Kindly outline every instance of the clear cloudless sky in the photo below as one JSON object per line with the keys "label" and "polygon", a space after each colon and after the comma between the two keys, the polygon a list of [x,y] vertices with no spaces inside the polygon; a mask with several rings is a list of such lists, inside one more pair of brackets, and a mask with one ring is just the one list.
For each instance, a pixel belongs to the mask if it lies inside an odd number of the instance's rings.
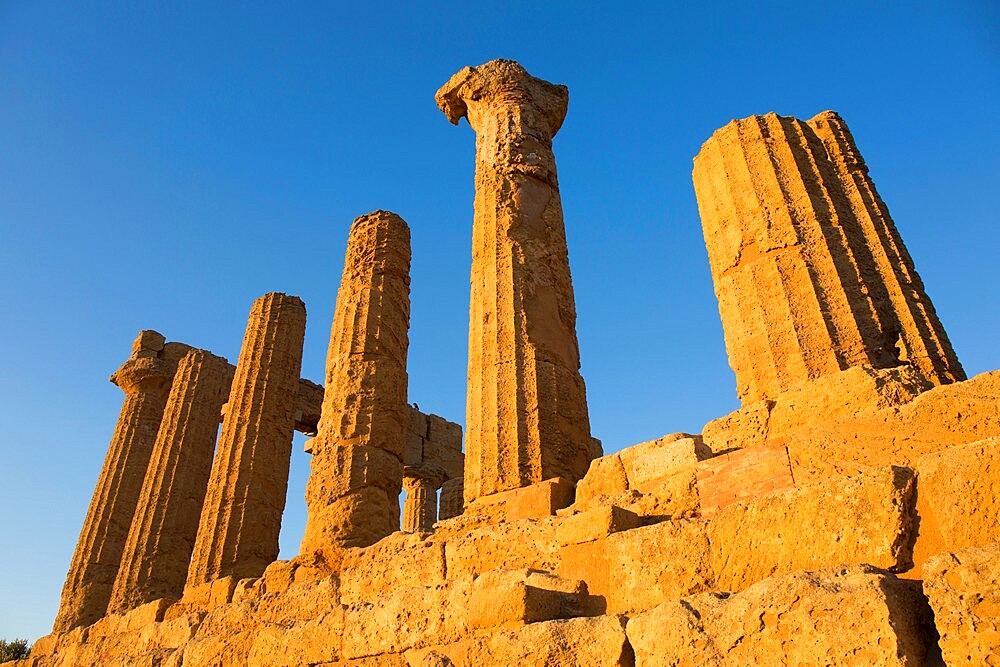
{"label": "clear cloudless sky", "polygon": [[[692,158],[712,132],[734,118],[773,111],[802,118],[833,108],[848,121],[969,375],[1000,367],[997,197],[1000,181],[1000,6],[991,2],[682,3],[490,2],[451,3],[71,2],[0,0],[0,285],[5,296],[0,316],[0,638],[36,638],[49,632],[68,565],[121,406],[122,394],[107,378],[127,358],[136,332],[145,328],[236,360],[250,304],[263,293],[277,290],[303,297],[309,313],[302,375],[320,382],[349,225],[356,216],[381,208],[400,213],[412,227],[412,307],[409,396],[423,409],[463,423],[475,136],[465,121],[453,128],[434,104],[433,94],[457,69],[499,57],[518,59],[533,75],[570,86],[569,114],[555,141],[593,432],[609,452],[680,429],[697,433],[706,421],[737,408],[691,182]],[[304,527],[308,458],[297,435],[281,542],[283,558],[294,556]]]}

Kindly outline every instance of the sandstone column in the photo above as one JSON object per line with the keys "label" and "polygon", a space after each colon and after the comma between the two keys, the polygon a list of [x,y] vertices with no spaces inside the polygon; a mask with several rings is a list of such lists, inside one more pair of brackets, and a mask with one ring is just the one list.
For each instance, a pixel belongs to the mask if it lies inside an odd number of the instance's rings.
{"label": "sandstone column", "polygon": [[109,611],[121,613],[160,598],[179,599],[182,595],[213,459],[222,406],[228,395],[230,379],[228,361],[201,350],[191,350],[179,363],[153,450],[111,598]]}
{"label": "sandstone column", "polygon": [[445,482],[441,487],[439,505],[439,520],[444,520],[458,516],[462,514],[464,510],[464,480],[461,478],[456,478]]}
{"label": "sandstone column", "polygon": [[911,345],[900,322],[892,288],[886,280],[894,271],[883,250],[873,246],[873,234],[859,218],[858,194],[848,192],[842,173],[811,126],[796,119],[769,114],[734,121],[714,133],[696,157],[693,177],[731,365],[736,373],[738,394],[745,403],[773,397],[807,380],[858,365],[887,368],[907,362],[898,344]]}
{"label": "sandstone column", "polygon": [[826,111],[806,122],[822,141],[844,187],[853,212],[860,224],[880,278],[886,287],[885,300],[880,304],[886,311],[885,316],[899,334],[897,345],[900,351],[900,359],[917,367],[932,383],[943,384],[965,380],[966,376],[896,227],[868,172],[868,168],[845,122],[834,111]]}
{"label": "sandstone column", "polygon": [[410,242],[409,226],[397,215],[383,210],[356,218],[351,227],[341,284],[338,292],[327,357],[324,401],[317,436],[308,443],[313,457],[306,493],[308,517],[301,549],[302,554],[345,546],[366,546],[399,529],[399,497],[402,481],[402,459],[408,420],[406,360],[408,350]]}
{"label": "sandstone column", "polygon": [[186,584],[191,587],[229,576],[238,578],[257,577],[277,556],[281,518],[285,503],[306,319],[305,307],[298,297],[269,292],[253,304],[231,388],[202,512]]}
{"label": "sandstone column", "polygon": [[114,581],[120,565],[123,547],[132,521],[140,491],[177,363],[178,345],[165,346],[164,337],[155,331],[142,331],[134,342],[130,359],[111,376],[111,381],[120,387],[126,395],[64,585],[60,606],[54,625],[54,632],[64,632],[78,626],[89,625],[105,615]]}
{"label": "sandstone column", "polygon": [[575,482],[584,476],[600,445],[591,436],[575,328],[576,314],[552,142],[567,112],[568,89],[531,77],[516,61],[498,60],[460,71],[436,93],[436,102],[453,124],[465,116],[477,135],[470,315],[465,474],[466,501],[560,476]]}
{"label": "sandstone column", "polygon": [[432,532],[434,524],[437,520],[437,507],[438,503],[437,492],[445,480],[445,472],[439,466],[429,465],[405,467],[403,473],[403,486],[406,491],[406,497],[403,510],[402,531],[407,532]]}

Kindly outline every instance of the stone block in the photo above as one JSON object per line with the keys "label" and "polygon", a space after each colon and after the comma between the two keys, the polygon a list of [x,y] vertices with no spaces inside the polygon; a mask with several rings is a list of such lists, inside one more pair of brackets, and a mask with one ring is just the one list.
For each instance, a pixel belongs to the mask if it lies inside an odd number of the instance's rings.
{"label": "stone block", "polygon": [[555,571],[559,556],[559,547],[556,537],[556,518],[536,520],[525,520],[509,523],[478,526],[448,539],[445,545],[446,571],[448,580],[477,574],[496,569],[520,569],[525,568],[550,571]]}
{"label": "stone block", "polygon": [[567,507],[573,503],[574,495],[574,484],[562,478],[554,478],[528,486],[480,497],[466,504],[465,515],[487,515],[494,521],[515,521],[520,519],[541,518],[555,515],[557,510]]}
{"label": "stone block", "polygon": [[445,544],[429,541],[416,534],[397,532],[369,547],[346,549],[344,553],[340,575],[340,601],[345,604],[373,600],[379,596],[406,588],[435,585],[445,582]]}
{"label": "stone block", "polygon": [[920,518],[919,529],[914,551],[914,562],[917,569],[927,557],[935,553],[1000,542],[1000,438],[991,438],[973,443],[949,447],[922,457],[914,464],[917,471],[917,511]]}
{"label": "stone block", "polygon": [[482,574],[472,584],[469,608],[470,612],[469,625],[471,629],[506,628],[536,622],[570,617],[580,609],[586,588],[582,582],[564,579],[545,573],[528,570],[496,570]]}
{"label": "stone block", "polygon": [[591,618],[578,618],[535,623],[473,639],[469,644],[462,665],[535,665],[549,667],[632,667],[632,653],[625,636],[624,618],[619,616],[599,616]]}
{"label": "stone block", "polygon": [[588,471],[584,477],[577,485],[576,496],[576,503],[583,505],[592,500],[605,496],[613,496],[627,491],[629,487],[624,467],[621,458],[618,454],[612,454],[592,460]]}
{"label": "stone block", "polygon": [[351,659],[387,653],[401,653],[409,649],[457,641],[468,633],[469,603],[473,577],[451,580],[445,585],[408,589],[383,596],[372,602],[354,603],[346,606],[342,650],[343,657]]}
{"label": "stone block", "polygon": [[318,615],[312,618],[296,622],[290,626],[266,623],[260,625],[253,634],[248,652],[247,663],[248,667],[270,667],[274,665],[299,665],[338,664],[341,657],[341,636],[344,630],[344,611],[339,606],[336,610]]}
{"label": "stone block", "polygon": [[923,587],[934,613],[934,621],[940,637],[939,644],[946,664],[1000,665],[1000,543],[985,546],[965,548],[954,552],[938,554],[927,560],[923,567]]}
{"label": "stone block", "polygon": [[698,461],[709,456],[711,452],[701,444],[700,439],[681,433],[674,433],[649,442],[642,443],[622,450],[619,454],[628,482],[628,488],[644,493],[651,491],[662,483],[664,479],[678,474],[691,475]]}
{"label": "stone block", "polygon": [[764,448],[741,449],[699,462],[696,473],[701,516],[709,517],[719,509],[740,500],[795,487],[786,446]]}
{"label": "stone block", "polygon": [[872,470],[849,478],[834,478],[821,483],[742,501],[723,508],[713,516],[708,526],[711,566],[717,590],[737,591],[771,576],[799,570],[815,570],[847,563],[868,563],[897,573],[911,566],[910,542],[915,516],[913,505],[914,475],[910,469],[895,467]]}
{"label": "stone block", "polygon": [[610,534],[639,527],[640,523],[639,517],[633,512],[611,505],[612,506],[599,507],[566,517],[557,525],[556,538],[561,546],[583,543],[606,537]]}
{"label": "stone block", "polygon": [[337,578],[332,576],[327,578],[295,583],[279,593],[268,592],[260,596],[255,602],[255,618],[261,622],[286,626],[322,617],[340,610],[338,586]]}
{"label": "stone block", "polygon": [[707,554],[709,548],[705,522],[696,519],[669,521],[616,533],[604,539],[561,547],[557,573],[563,578],[584,580],[591,598],[587,608],[588,613],[630,613],[651,608],[664,601],[707,589],[711,582],[711,570]]}
{"label": "stone block", "polygon": [[636,667],[671,665],[741,666],[748,665],[924,665],[925,654],[922,619],[913,588],[889,574],[864,564],[828,570],[794,573],[763,580],[736,594],[706,593],[667,602],[630,619],[627,626],[628,639],[635,652]]}

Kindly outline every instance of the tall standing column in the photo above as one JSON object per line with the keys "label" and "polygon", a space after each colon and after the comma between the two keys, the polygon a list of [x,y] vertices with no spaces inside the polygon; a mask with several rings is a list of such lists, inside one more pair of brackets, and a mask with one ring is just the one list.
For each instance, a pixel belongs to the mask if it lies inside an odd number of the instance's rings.
{"label": "tall standing column", "polygon": [[428,464],[418,466],[408,466],[403,469],[403,485],[406,492],[406,497],[403,510],[402,531],[407,532],[431,532],[437,519],[438,497],[437,491],[445,481],[446,477],[445,471],[439,466]]}
{"label": "tall standing column", "polygon": [[130,359],[110,377],[125,393],[125,400],[84,523],[63,589],[60,605],[54,625],[54,632],[64,632],[78,626],[89,625],[105,615],[114,581],[121,563],[122,551],[132,520],[177,363],[175,345],[165,346],[165,337],[154,331],[142,331],[134,342]]}
{"label": "tall standing column", "polygon": [[516,61],[498,60],[461,70],[437,92],[436,102],[454,125],[464,116],[477,134],[466,429],[465,501],[561,476],[575,482],[583,477],[600,446],[591,436],[575,326],[576,314],[552,141],[564,120],[568,101],[568,89],[532,77]]}
{"label": "tall standing column", "polygon": [[967,379],[958,359],[890,214],[874,185],[865,162],[847,125],[836,112],[826,111],[807,121],[824,145],[847,194],[852,210],[860,225],[880,278],[886,287],[885,300],[880,304],[886,312],[884,317],[892,322],[899,335],[897,346],[900,351],[900,359],[917,367],[934,384],[944,384]]}
{"label": "tall standing column", "polygon": [[342,279],[338,292],[328,351],[324,400],[317,436],[310,441],[311,471],[306,491],[308,518],[300,552],[306,553],[350,546],[366,546],[399,529],[399,497],[402,481],[402,460],[408,420],[406,359],[408,347],[409,310],[410,231],[403,219],[388,211],[379,211],[357,218],[351,226]]}
{"label": "tall standing column", "polygon": [[[832,158],[827,146],[808,123],[771,113],[734,121],[714,133],[695,158],[693,176],[730,362],[736,374],[738,394],[744,403],[771,398],[810,379],[862,364],[885,369],[908,362],[899,342],[909,340],[899,317],[898,287],[888,284],[902,255],[890,260],[875,240],[876,233],[860,214],[860,193],[851,184],[844,156]],[[893,241],[903,248],[897,234]]]}
{"label": "tall standing column", "polygon": [[260,576],[266,567],[277,558],[281,519],[286,495],[306,318],[305,306],[298,297],[277,293],[269,293],[255,301],[252,308],[230,392],[187,577],[187,586],[195,586],[228,576],[240,578]]}
{"label": "tall standing column", "polygon": [[122,613],[159,598],[179,599],[182,595],[213,459],[222,405],[228,396],[230,379],[228,361],[201,350],[191,350],[179,363],[154,446],[135,515],[126,541],[121,566],[113,589],[109,611]]}

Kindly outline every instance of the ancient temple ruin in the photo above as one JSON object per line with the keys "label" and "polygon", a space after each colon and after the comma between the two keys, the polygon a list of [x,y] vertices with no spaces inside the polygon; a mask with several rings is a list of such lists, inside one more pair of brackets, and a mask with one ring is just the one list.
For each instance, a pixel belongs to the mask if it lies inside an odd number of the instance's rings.
{"label": "ancient temple ruin", "polygon": [[[375,211],[353,221],[332,325],[323,388],[301,377],[306,310],[299,298],[274,292],[254,301],[237,364],[148,330],[139,333],[129,358],[111,377],[126,396],[68,574],[54,628],[20,665],[269,665],[410,666],[511,665],[988,664],[1000,655],[1000,504],[996,491],[1000,456],[1000,370],[967,379],[845,122],[831,111],[805,122],[771,113],[733,121],[710,136],[694,160],[694,182],[725,338],[742,409],[707,423],[700,434],[674,433],[605,455],[591,434],[575,326],[576,314],[552,142],[567,112],[568,90],[531,76],[512,60],[462,69],[437,92],[437,104],[454,124],[465,118],[477,133],[466,433],[459,425],[415,409],[408,394],[410,228],[395,212]],[[276,560],[294,430],[312,435],[307,524],[298,557]]]}

